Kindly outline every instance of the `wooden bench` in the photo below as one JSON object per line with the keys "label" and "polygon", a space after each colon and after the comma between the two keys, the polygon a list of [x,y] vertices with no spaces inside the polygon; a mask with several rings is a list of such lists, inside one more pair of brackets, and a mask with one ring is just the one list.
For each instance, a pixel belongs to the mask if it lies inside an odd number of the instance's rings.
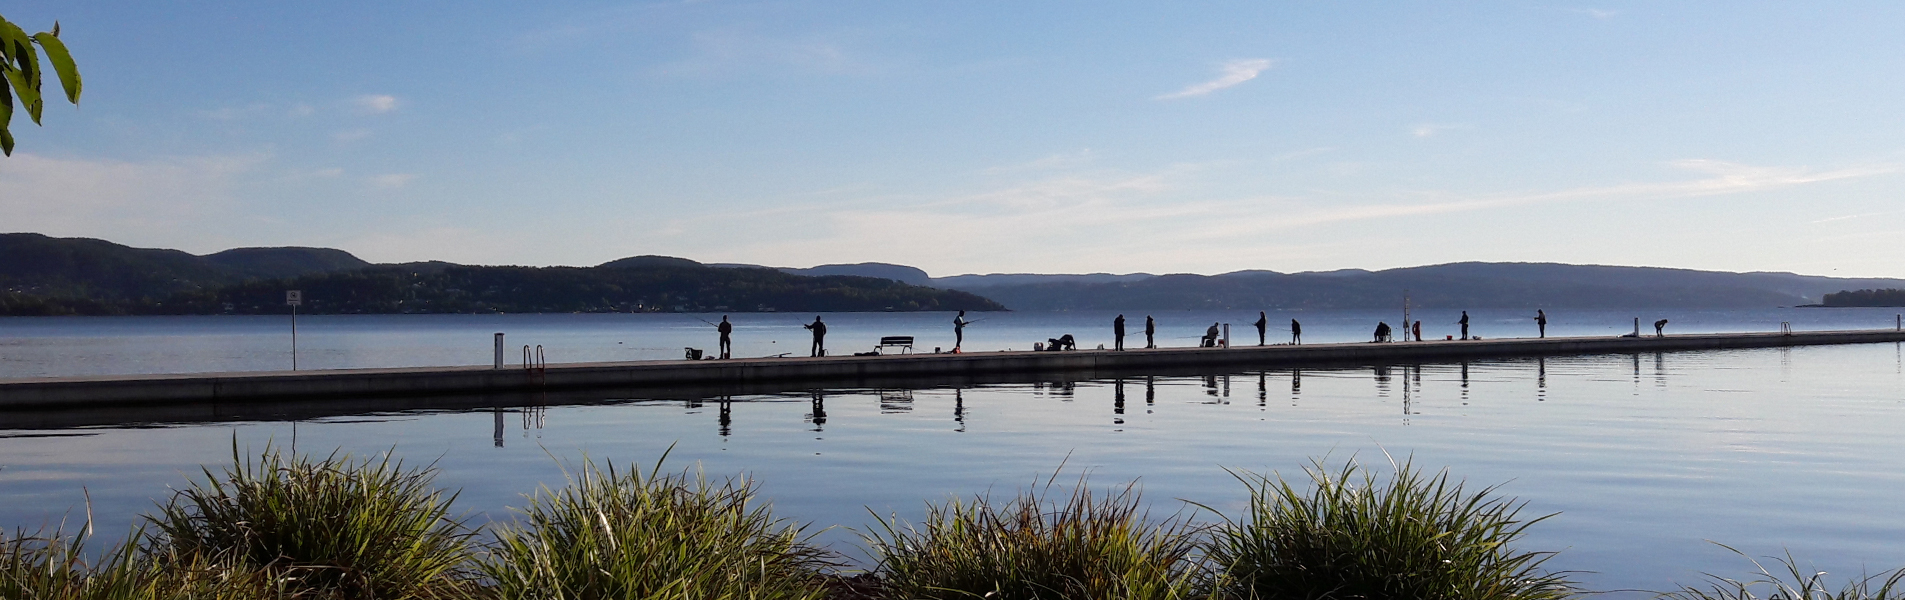
{"label": "wooden bench", "polygon": [[914,342],[914,336],[885,336],[881,338],[879,343],[875,350],[884,353],[884,350],[889,347],[897,347],[902,348],[903,354],[912,352]]}

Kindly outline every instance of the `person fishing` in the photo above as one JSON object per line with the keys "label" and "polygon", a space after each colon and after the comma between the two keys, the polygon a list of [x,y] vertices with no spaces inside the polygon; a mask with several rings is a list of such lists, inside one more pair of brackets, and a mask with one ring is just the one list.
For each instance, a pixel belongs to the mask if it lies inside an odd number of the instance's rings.
{"label": "person fishing", "polygon": [[826,325],[822,322],[821,317],[817,315],[815,321],[810,324],[804,324],[803,328],[811,330],[813,338],[811,352],[811,356],[816,357],[825,356],[824,339],[827,330]]}
{"label": "person fishing", "polygon": [[1412,334],[1415,340],[1419,342],[1422,341],[1421,326],[1421,321],[1417,320],[1412,323]]}
{"label": "person fishing", "polygon": [[729,321],[727,315],[723,315],[720,323],[716,326],[719,337],[719,350],[721,359],[731,359],[731,334],[734,328]]}
{"label": "person fishing", "polygon": [[1260,315],[1258,320],[1253,322],[1259,334],[1259,346],[1264,346],[1266,341],[1267,329],[1267,315],[1264,311],[1260,311]]}
{"label": "person fishing", "polygon": [[1219,334],[1219,324],[1214,322],[1208,329],[1201,342],[1201,347],[1215,347]]}
{"label": "person fishing", "polygon": [[955,336],[955,345],[953,349],[954,354],[960,352],[963,342],[963,329],[969,324],[964,318],[965,314],[965,310],[960,310],[953,321]]}
{"label": "person fishing", "polygon": [[1547,321],[1544,310],[1538,309],[1537,314],[1534,319],[1538,327],[1538,336],[1541,338],[1545,338],[1545,328]]}
{"label": "person fishing", "polygon": [[1392,329],[1390,325],[1385,322],[1379,322],[1374,331],[1374,342],[1380,343],[1392,341]]}
{"label": "person fishing", "polygon": [[1664,337],[1664,327],[1670,322],[1666,319],[1660,319],[1653,324],[1656,330],[1656,337]]}
{"label": "person fishing", "polygon": [[1460,326],[1461,340],[1469,340],[1469,329],[1470,319],[1468,313],[1464,310],[1458,322],[1457,322]]}
{"label": "person fishing", "polygon": [[1156,349],[1154,338],[1156,331],[1156,326],[1153,317],[1147,314],[1145,323],[1146,349]]}
{"label": "person fishing", "polygon": [[1302,329],[1299,321],[1292,318],[1291,323],[1292,345],[1299,345],[1301,341]]}
{"label": "person fishing", "polygon": [[1057,338],[1048,338],[1047,344],[1045,350],[1050,351],[1076,350],[1076,344],[1074,336],[1070,334],[1064,334]]}
{"label": "person fishing", "polygon": [[1120,314],[1113,320],[1114,346],[1114,350],[1123,350],[1123,341],[1126,332],[1125,325],[1126,321],[1124,315]]}

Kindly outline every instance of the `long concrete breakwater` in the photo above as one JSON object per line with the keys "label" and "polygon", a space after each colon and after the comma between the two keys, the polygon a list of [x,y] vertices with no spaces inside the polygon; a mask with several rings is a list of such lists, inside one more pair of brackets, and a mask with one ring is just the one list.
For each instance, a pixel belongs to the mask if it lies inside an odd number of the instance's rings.
{"label": "long concrete breakwater", "polygon": [[1364,363],[1426,362],[1539,356],[1640,353],[1893,342],[1905,342],[1905,330],[1872,330],[1777,333],[1686,334],[1663,337],[1574,337],[1385,343],[1343,343],[1206,348],[993,352],[709,360],[646,361],[551,364],[544,368],[440,367],[0,379],[0,409],[112,407],[185,402],[247,402],[482,393],[556,389],[646,387],[810,382],[815,383],[967,377],[992,374],[1123,372],[1217,368],[1283,368]]}

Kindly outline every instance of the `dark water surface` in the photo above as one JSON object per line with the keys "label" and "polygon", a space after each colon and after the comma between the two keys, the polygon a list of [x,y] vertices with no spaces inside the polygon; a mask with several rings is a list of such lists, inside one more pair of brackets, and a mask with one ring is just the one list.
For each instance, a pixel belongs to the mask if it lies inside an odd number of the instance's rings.
{"label": "dark water surface", "polygon": [[[299,366],[306,369],[487,365],[493,363],[493,333],[506,333],[507,361],[519,365],[522,345],[543,346],[549,363],[681,359],[684,347],[715,348],[714,323],[721,314],[647,314],[399,315],[309,315],[298,318]],[[0,378],[78,375],[283,370],[291,368],[291,319],[287,316],[206,316],[190,317],[0,317]],[[1893,328],[1896,309],[1783,309],[1708,311],[1676,310],[1550,310],[1549,335],[1611,336],[1633,331],[1635,318],[1649,334],[1654,319],[1670,319],[1669,333],[1778,331],[1783,322],[1798,330]],[[965,339],[966,351],[1020,349],[1067,333],[1075,335],[1082,349],[1111,344],[1113,311],[971,313]],[[919,352],[953,348],[952,313],[827,313],[828,346],[835,355],[868,350],[883,336],[915,335]],[[1267,342],[1288,342],[1290,320],[1301,320],[1307,342],[1369,341],[1378,320],[1400,325],[1400,310],[1270,311]],[[812,313],[733,313],[735,358],[786,354],[807,355],[810,338],[801,325],[815,319]],[[1212,323],[1229,324],[1236,345],[1256,343],[1254,311],[1199,311],[1155,311],[1160,346],[1193,346]],[[1532,310],[1471,310],[1471,334],[1492,339],[1537,336]],[[1428,340],[1459,335],[1459,310],[1421,309],[1412,312]],[[1141,346],[1145,313],[1130,311],[1128,345]]]}
{"label": "dark water surface", "polygon": [[[1520,497],[1532,514],[1562,513],[1532,530],[1523,547],[1561,551],[1553,567],[1586,571],[1579,578],[1595,589],[1661,588],[1696,580],[1700,571],[1741,575],[1744,562],[1704,540],[1723,542],[1757,556],[1790,551],[1837,575],[1905,566],[1905,359],[1897,343],[1807,348],[1577,357],[1503,361],[1015,383],[907,390],[823,389],[694,401],[611,398],[604,404],[328,416],[293,422],[252,419],[233,422],[0,430],[0,525],[29,527],[84,516],[82,489],[89,491],[103,531],[116,533],[207,465],[229,462],[232,444],[254,451],[271,442],[309,452],[373,454],[391,449],[410,463],[437,463],[442,486],[463,491],[457,505],[478,521],[507,517],[523,493],[564,481],[556,459],[595,458],[648,465],[673,445],[672,467],[700,466],[712,475],[751,474],[778,514],[825,526],[865,527],[871,511],[918,518],[926,501],[984,492],[1012,494],[1065,464],[1064,480],[1086,471],[1100,487],[1137,480],[1158,512],[1170,513],[1191,499],[1234,514],[1245,492],[1224,468],[1295,474],[1313,457],[1385,464],[1384,451]],[[821,535],[830,545],[853,553],[859,538],[844,527]]]}
{"label": "dark water surface", "polygon": [[[294,443],[305,452],[395,453],[414,464],[436,462],[442,487],[462,490],[458,506],[477,521],[508,517],[522,494],[564,482],[558,460],[603,459],[647,465],[673,446],[670,466],[755,477],[779,514],[828,528],[820,539],[854,555],[870,510],[917,518],[925,501],[984,492],[1012,494],[1065,465],[1064,481],[1086,471],[1100,487],[1137,480],[1158,512],[1170,514],[1190,499],[1234,514],[1245,493],[1225,468],[1297,475],[1313,456],[1385,465],[1384,451],[1527,500],[1529,514],[1562,513],[1534,528],[1524,547],[1562,552],[1553,563],[1597,589],[1662,588],[1709,573],[1742,574],[1746,564],[1707,539],[1763,556],[1789,550],[1836,576],[1905,566],[1905,349],[1897,344],[1191,374],[973,384],[905,389],[801,390],[720,398],[677,391],[593,392],[446,400],[409,399],[110,413],[0,413],[0,527],[83,521],[85,490],[102,531],[114,537],[171,490],[229,461],[234,440],[246,451]],[[488,364],[493,332],[507,332],[509,345],[543,344],[551,362],[678,358],[683,346],[713,347],[711,315],[330,316],[300,318],[300,366],[318,368]],[[282,369],[289,366],[288,320],[280,317],[0,318],[0,377]],[[1671,318],[1669,332],[1809,330],[1891,327],[1895,310],[1776,309],[1759,311],[1551,311],[1550,335],[1614,335],[1631,330],[1633,319]],[[979,313],[967,334],[967,350],[1018,348],[1065,332],[1077,335],[1083,348],[1109,342],[1110,313]],[[952,345],[947,313],[828,314],[835,352],[862,350],[881,335],[916,334],[922,350]],[[1308,342],[1362,340],[1378,319],[1400,323],[1399,311],[1292,311],[1271,314],[1271,342],[1286,340],[1288,319],[1303,319]],[[736,314],[736,356],[805,352],[804,314]],[[1254,342],[1253,314],[1236,311],[1158,312],[1161,345],[1190,345],[1212,321],[1230,323],[1237,343]],[[1532,337],[1533,323],[1523,311],[1471,311],[1476,336]],[[1453,335],[1458,311],[1417,311],[1428,337]],[[1130,331],[1141,332],[1143,313],[1131,312]]]}

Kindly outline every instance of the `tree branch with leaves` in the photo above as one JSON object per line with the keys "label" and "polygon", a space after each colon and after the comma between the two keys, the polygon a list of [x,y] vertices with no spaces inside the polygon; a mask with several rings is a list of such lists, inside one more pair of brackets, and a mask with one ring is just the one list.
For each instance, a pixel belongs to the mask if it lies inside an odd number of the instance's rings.
{"label": "tree branch with leaves", "polygon": [[4,76],[5,85],[0,85],[0,151],[9,156],[16,143],[9,129],[15,106],[15,98],[35,124],[40,124],[44,105],[42,93],[43,69],[40,64],[42,51],[58,78],[67,100],[77,106],[81,93],[81,79],[70,53],[59,37],[60,27],[56,21],[52,31],[29,35],[20,27],[0,16],[0,76]]}

